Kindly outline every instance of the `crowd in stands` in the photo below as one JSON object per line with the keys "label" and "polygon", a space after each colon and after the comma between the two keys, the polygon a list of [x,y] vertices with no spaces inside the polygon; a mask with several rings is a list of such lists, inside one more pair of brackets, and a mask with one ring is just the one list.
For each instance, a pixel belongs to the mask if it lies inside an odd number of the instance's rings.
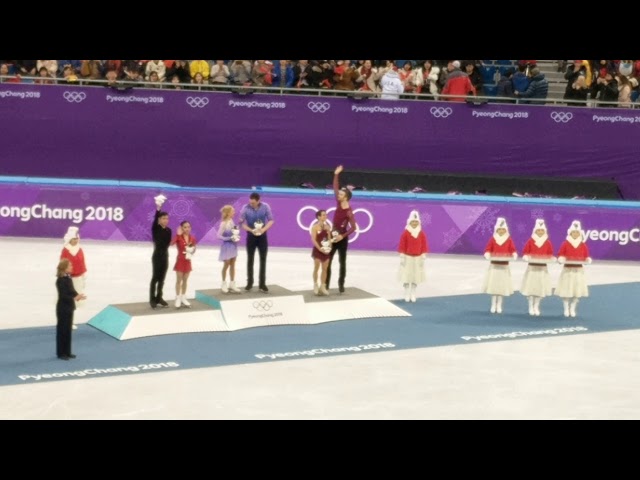
{"label": "crowd in stands", "polygon": [[[558,71],[564,73],[564,78],[567,82],[563,98],[568,101],[567,104],[574,106],[585,106],[596,103],[603,104],[609,107],[631,107],[633,102],[637,102],[640,95],[640,60],[559,60],[558,65]],[[517,68],[509,68],[503,71],[498,83],[497,97],[513,98],[536,82],[541,80],[538,68],[537,77],[531,73],[536,72],[537,62],[533,60],[523,60],[518,62]]]}
{"label": "crowd in stands", "polygon": [[[182,89],[187,88],[201,89],[206,85],[223,89],[228,86],[243,87],[260,87],[276,89],[314,89],[361,92],[387,99],[410,98],[438,99],[464,102],[467,96],[498,96],[499,101],[538,104],[545,104],[548,93],[548,82],[534,60],[509,61],[493,73],[484,60],[207,60],[0,60],[0,81],[45,84],[70,84],[82,80],[84,84],[92,81],[109,86],[125,85]],[[567,88],[565,99],[586,105],[588,96],[593,99],[630,104],[637,95],[640,75],[640,60],[583,60],[579,61],[559,61],[559,69],[566,70]],[[491,80],[492,86],[485,88],[487,80]]]}

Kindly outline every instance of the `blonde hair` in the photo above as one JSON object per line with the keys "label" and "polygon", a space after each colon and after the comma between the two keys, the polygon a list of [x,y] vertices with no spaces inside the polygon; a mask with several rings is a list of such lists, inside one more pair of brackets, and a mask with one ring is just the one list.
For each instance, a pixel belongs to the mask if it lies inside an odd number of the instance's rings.
{"label": "blonde hair", "polygon": [[234,211],[234,207],[231,205],[224,205],[220,210],[220,211],[222,215],[222,221],[226,221],[232,218]]}
{"label": "blonde hair", "polygon": [[57,267],[56,277],[63,277],[66,275],[66,271],[70,263],[69,259],[64,258],[66,259],[61,259]]}

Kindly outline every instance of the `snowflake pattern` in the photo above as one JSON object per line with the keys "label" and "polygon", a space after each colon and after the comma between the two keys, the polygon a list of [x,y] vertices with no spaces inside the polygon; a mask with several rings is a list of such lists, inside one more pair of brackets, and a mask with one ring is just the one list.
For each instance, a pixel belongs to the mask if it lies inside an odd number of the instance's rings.
{"label": "snowflake pattern", "polygon": [[136,241],[147,240],[151,238],[151,234],[150,229],[148,225],[144,225],[140,223],[137,223],[130,226],[129,225],[129,229],[130,235],[129,234],[130,239]]}
{"label": "snowflake pattern", "polygon": [[474,229],[474,233],[480,233],[483,235],[491,234],[493,233],[496,220],[500,211],[499,209],[495,209],[489,208],[481,217],[476,220]]}
{"label": "snowflake pattern", "polygon": [[544,218],[544,210],[540,208],[535,208],[531,210],[531,219],[536,220],[539,218]]}
{"label": "snowflake pattern", "polygon": [[559,213],[555,213],[553,216],[553,221],[556,223],[558,223],[563,220],[561,219],[563,218],[561,214]]}
{"label": "snowflake pattern", "polygon": [[110,232],[106,229],[102,229],[100,232],[100,236],[103,238],[108,239],[108,236],[109,238],[111,232]]}
{"label": "snowflake pattern", "polygon": [[428,212],[421,212],[420,216],[420,220],[422,225],[431,225],[432,221],[432,217],[430,213]]}
{"label": "snowflake pattern", "polygon": [[485,211],[485,207],[471,207],[467,209],[467,212],[466,219],[471,220],[476,220]]}
{"label": "snowflake pattern", "polygon": [[447,232],[443,232],[443,241],[444,245],[447,250],[460,246],[460,230],[452,226]]}
{"label": "snowflake pattern", "polygon": [[171,203],[171,208],[170,215],[183,220],[189,217],[194,217],[192,210],[192,208],[195,202],[193,200],[185,199],[184,197],[180,197]]}
{"label": "snowflake pattern", "polygon": [[80,194],[80,198],[84,201],[86,201],[90,199],[90,193],[88,192],[83,192]]}
{"label": "snowflake pattern", "polygon": [[523,223],[519,223],[516,225],[516,229],[518,233],[523,233],[527,230],[527,226]]}

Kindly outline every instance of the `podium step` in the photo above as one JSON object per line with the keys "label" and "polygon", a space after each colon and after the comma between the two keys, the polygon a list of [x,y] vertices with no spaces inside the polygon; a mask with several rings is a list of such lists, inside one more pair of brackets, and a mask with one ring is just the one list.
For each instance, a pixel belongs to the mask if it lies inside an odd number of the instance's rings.
{"label": "podium step", "polygon": [[265,293],[255,288],[250,291],[243,290],[239,293],[222,293],[221,289],[196,290],[196,299],[190,299],[192,307],[176,309],[172,306],[165,308],[151,309],[148,303],[109,305],[87,323],[119,340],[125,340],[150,336],[184,333],[211,332],[229,332],[249,328],[284,325],[313,325],[328,322],[344,320],[389,317],[406,317],[411,315],[389,301],[358,288],[348,287],[342,295],[336,289],[332,289],[329,296],[315,295],[312,290],[292,291],[277,285],[268,285],[269,292]]}

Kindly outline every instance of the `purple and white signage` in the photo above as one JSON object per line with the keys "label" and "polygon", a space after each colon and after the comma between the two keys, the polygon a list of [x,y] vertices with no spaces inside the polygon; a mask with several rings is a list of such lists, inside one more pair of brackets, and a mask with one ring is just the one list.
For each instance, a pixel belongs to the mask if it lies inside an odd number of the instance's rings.
{"label": "purple and white signage", "polygon": [[640,152],[640,114],[637,110],[576,107],[499,104],[477,105],[451,102],[366,100],[321,96],[252,94],[244,96],[225,92],[210,92],[189,90],[137,89],[122,92],[102,87],[82,87],[0,84],[0,129],[5,139],[0,157],[3,175],[21,176],[112,179],[138,181],[157,181],[187,186],[248,188],[280,185],[281,166],[326,168],[328,177],[338,163],[349,169],[394,169],[469,174],[591,178],[617,181],[626,199],[640,199],[640,171],[635,164]]}
{"label": "purple and white signage", "polygon": [[[432,253],[481,254],[493,230],[497,217],[506,217],[516,246],[521,249],[530,236],[536,219],[545,219],[555,250],[559,247],[572,220],[580,219],[588,239],[588,245],[594,258],[608,260],[640,260],[640,217],[635,209],[599,207],[576,204],[567,206],[541,203],[495,202],[422,199],[380,199],[355,196],[351,200],[359,230],[351,237],[350,248],[378,251],[395,251],[409,213],[413,209],[419,210]],[[151,224],[155,210],[153,198],[160,191],[149,188],[39,185],[31,184],[0,184],[0,236],[62,238],[68,226],[78,225],[84,239],[127,241],[151,241]],[[216,235],[222,205],[232,204],[238,213],[248,200],[249,191],[188,190],[175,188],[162,191],[169,198],[163,207],[170,215],[170,226],[175,228],[183,219],[191,222],[194,234],[203,245],[219,245]],[[331,220],[336,204],[333,195],[278,194],[263,191],[261,199],[272,207],[275,223],[268,233],[271,246],[311,248],[308,230],[314,219],[316,209],[327,209]]]}

